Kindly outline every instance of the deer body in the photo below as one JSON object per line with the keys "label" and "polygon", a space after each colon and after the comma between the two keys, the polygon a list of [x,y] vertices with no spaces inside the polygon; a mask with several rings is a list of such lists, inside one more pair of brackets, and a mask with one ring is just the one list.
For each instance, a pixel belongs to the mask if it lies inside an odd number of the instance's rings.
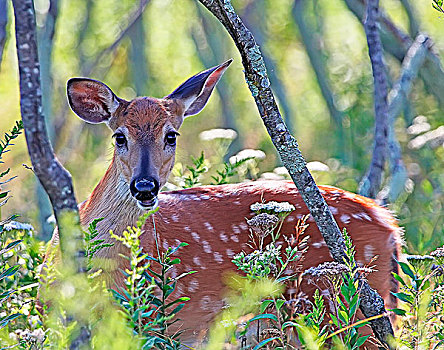
{"label": "deer body", "polygon": [[[248,249],[249,233],[245,218],[251,218],[250,204],[264,200],[287,201],[295,205],[296,211],[286,218],[281,232],[288,235],[293,234],[296,221],[309,212],[293,183],[277,181],[259,181],[243,184],[208,186],[178,191],[159,193],[159,189],[164,185],[173,166],[177,132],[185,117],[199,112],[205,105],[214,87],[231,61],[193,76],[162,100],[145,97],[127,101],[119,98],[104,84],[90,79],[80,78],[71,79],[68,83],[68,97],[72,110],[84,120],[91,123],[106,122],[113,132],[116,144],[113,159],[105,175],[86,201],[80,205],[81,224],[86,227],[94,218],[105,218],[98,224],[99,238],[110,242],[109,229],[118,234],[130,226],[134,226],[138,218],[145,210],[160,207],[158,212],[153,215],[156,231],[150,218],[146,223],[140,242],[146,253],[156,256],[156,234],[161,249],[187,241],[190,245],[180,251],[181,262],[179,269],[198,272],[178,282],[176,296],[190,295],[191,299],[185,307],[180,328],[187,330],[185,338],[192,339],[201,331],[207,329],[216,312],[223,306],[223,275],[226,271],[235,269],[232,259],[235,254]],[[387,210],[376,205],[372,200],[332,187],[320,187],[340,227],[346,227],[357,249],[356,260],[364,266],[376,255],[380,256],[375,262],[377,271],[369,276],[370,285],[378,290],[388,306],[393,306],[395,302],[390,296],[390,291],[396,289],[390,272],[397,266],[393,259],[399,254],[400,241],[399,230],[393,218]],[[305,258],[304,267],[310,267],[331,259],[329,252],[314,222],[310,222],[307,232],[310,247]],[[118,255],[127,253],[123,247],[117,244],[98,252],[97,256],[115,261],[115,271],[111,271],[111,279],[121,286],[122,276],[120,270],[127,261]],[[312,290],[310,286],[302,285],[304,292],[311,295]],[[173,274],[179,275],[183,271],[173,270]]]}

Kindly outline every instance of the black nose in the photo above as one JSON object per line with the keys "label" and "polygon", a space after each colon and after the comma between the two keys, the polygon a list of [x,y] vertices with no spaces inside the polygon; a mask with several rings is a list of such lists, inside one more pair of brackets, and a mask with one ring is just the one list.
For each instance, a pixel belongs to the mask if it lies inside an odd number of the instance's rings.
{"label": "black nose", "polygon": [[145,177],[147,178],[132,179],[130,186],[130,190],[133,197],[140,201],[150,200],[157,196],[159,189],[159,184],[157,180],[151,177]]}

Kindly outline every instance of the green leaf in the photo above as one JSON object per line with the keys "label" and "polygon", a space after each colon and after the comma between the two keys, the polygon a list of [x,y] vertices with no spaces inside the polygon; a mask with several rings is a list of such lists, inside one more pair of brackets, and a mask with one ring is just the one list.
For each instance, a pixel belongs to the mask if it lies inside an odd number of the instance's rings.
{"label": "green leaf", "polygon": [[12,321],[18,317],[22,315],[23,314],[17,313],[7,316],[3,317],[5,318],[0,319],[0,329],[5,327],[8,323]]}
{"label": "green leaf", "polygon": [[398,262],[398,263],[401,267],[402,271],[407,275],[413,279],[415,278],[414,272],[412,270],[408,264],[403,262]]}
{"label": "green leaf", "polygon": [[277,310],[280,310],[282,306],[285,302],[286,301],[282,299],[278,299],[277,301],[276,299],[276,306]]}
{"label": "green leaf", "polygon": [[356,340],[355,344],[356,348],[358,348],[364,344],[366,340],[371,336],[369,335],[365,336],[363,336]]}
{"label": "green leaf", "polygon": [[268,319],[272,320],[276,322],[278,322],[278,321],[277,317],[273,314],[262,314],[258,315],[249,320],[249,324],[250,323],[257,320],[262,319]]}
{"label": "green leaf", "polygon": [[4,249],[0,250],[0,255],[1,255],[7,252],[12,249],[17,245],[23,241],[24,240],[15,240],[17,241],[10,242]]}
{"label": "green leaf", "polygon": [[20,267],[20,265],[15,265],[9,268],[5,271],[3,271],[0,275],[0,280],[5,279],[3,278],[8,277],[14,275]]}
{"label": "green leaf", "polygon": [[273,300],[266,299],[268,300],[263,300],[260,306],[260,312],[261,314],[264,313],[264,312],[271,303],[273,303]]}
{"label": "green leaf", "polygon": [[268,343],[273,341],[277,339],[279,339],[279,337],[274,337],[266,339],[265,339],[256,345],[253,349],[254,350],[260,349],[262,347]]}
{"label": "green leaf", "polygon": [[406,282],[403,280],[401,276],[400,276],[394,272],[392,272],[393,277],[404,286],[406,286]]}
{"label": "green leaf", "polygon": [[408,313],[406,311],[398,308],[394,308],[390,310],[393,311],[396,315],[400,316],[404,316]]}
{"label": "green leaf", "polygon": [[412,304],[414,300],[414,298],[410,295],[402,292],[398,293],[391,292],[392,296],[393,295],[402,301],[406,302],[410,304]]}

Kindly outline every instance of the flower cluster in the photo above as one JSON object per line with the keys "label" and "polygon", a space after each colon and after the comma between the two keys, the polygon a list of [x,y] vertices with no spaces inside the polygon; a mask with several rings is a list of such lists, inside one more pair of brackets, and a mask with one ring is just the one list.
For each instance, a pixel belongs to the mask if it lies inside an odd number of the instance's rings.
{"label": "flower cluster", "polygon": [[280,253],[281,246],[277,247],[273,244],[268,244],[264,251],[258,250],[254,250],[251,254],[246,254],[242,252],[234,256],[232,262],[242,271],[252,278],[256,278],[267,277],[271,274],[275,274],[277,270],[275,263],[280,256],[281,252]]}
{"label": "flower cluster", "polygon": [[276,216],[271,214],[264,213],[260,213],[252,218],[253,219],[247,219],[247,223],[255,233],[259,235],[260,237],[264,237],[268,235],[276,226],[279,220],[280,219]]}
{"label": "flower cluster", "polygon": [[237,137],[237,133],[235,130],[229,129],[212,129],[203,131],[199,134],[199,138],[203,141],[212,141],[216,139],[220,139],[233,140]]}
{"label": "flower cluster", "polygon": [[303,276],[307,276],[310,279],[317,279],[328,278],[336,276],[342,276],[342,274],[348,272],[349,270],[347,266],[343,264],[335,262],[325,262],[317,266],[312,267],[304,271]]}
{"label": "flower cluster", "polygon": [[281,202],[269,201],[271,202],[261,203],[258,202],[251,205],[250,208],[253,212],[259,213],[278,214],[283,214],[287,215],[291,213],[291,212],[295,210],[294,206],[287,202]]}

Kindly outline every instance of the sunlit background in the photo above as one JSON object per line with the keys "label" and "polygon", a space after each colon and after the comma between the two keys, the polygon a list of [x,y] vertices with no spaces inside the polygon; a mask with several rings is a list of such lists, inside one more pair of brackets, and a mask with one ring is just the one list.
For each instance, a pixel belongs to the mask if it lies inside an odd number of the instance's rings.
{"label": "sunlit background", "polygon": [[[105,82],[120,98],[131,99],[138,95],[165,96],[191,75],[231,58],[235,60],[227,71],[203,112],[184,121],[178,144],[177,161],[179,168],[191,163],[190,156],[214,156],[214,144],[199,139],[199,132],[215,128],[233,128],[239,133],[225,158],[247,148],[263,150],[267,158],[257,163],[261,173],[246,175],[251,178],[280,166],[279,160],[266,132],[244,79],[240,57],[226,31],[196,0],[153,0],[149,1],[91,0],[59,1],[53,41],[51,37],[52,16],[48,15],[50,1],[35,0],[44,90],[44,109],[50,134],[58,157],[72,174],[78,202],[83,202],[103,175],[112,156],[111,134],[105,125],[86,125],[69,110],[65,93],[66,80],[74,76],[88,76]],[[362,25],[343,0],[326,0],[306,1],[305,6],[292,12],[294,0],[237,0],[232,3],[256,37],[266,57],[272,85],[289,128],[297,138],[307,161],[318,161],[328,166],[329,171],[315,171],[318,183],[330,184],[355,192],[370,163],[373,132],[373,86],[365,36]],[[408,252],[425,253],[444,243],[443,214],[444,158],[443,137],[436,142],[427,139],[427,133],[444,124],[443,106],[439,104],[435,96],[426,90],[422,79],[417,79],[402,114],[395,124],[409,178],[405,192],[390,206],[404,228]],[[45,208],[43,193],[37,192],[34,174],[25,166],[31,166],[24,137],[20,135],[11,151],[4,156],[2,167],[11,167],[11,174],[18,177],[6,186],[13,196],[6,206],[2,207],[2,216],[19,213],[22,221],[29,222],[41,232],[40,208]],[[440,54],[444,53],[444,16],[432,8],[431,1],[383,0],[380,4],[396,25],[406,32],[415,31],[413,18],[435,41],[434,50]],[[0,67],[0,131],[7,132],[20,117],[18,74],[11,3],[9,7],[6,45]],[[304,25],[334,96],[334,106],[328,109],[302,39]],[[391,83],[398,78],[401,62],[386,53]],[[405,4],[411,4],[413,13],[408,17]],[[145,11],[136,21],[137,11],[145,6]],[[340,128],[334,120],[338,115],[341,119]],[[417,142],[421,135],[426,142]],[[51,229],[47,225],[45,238]]]}

